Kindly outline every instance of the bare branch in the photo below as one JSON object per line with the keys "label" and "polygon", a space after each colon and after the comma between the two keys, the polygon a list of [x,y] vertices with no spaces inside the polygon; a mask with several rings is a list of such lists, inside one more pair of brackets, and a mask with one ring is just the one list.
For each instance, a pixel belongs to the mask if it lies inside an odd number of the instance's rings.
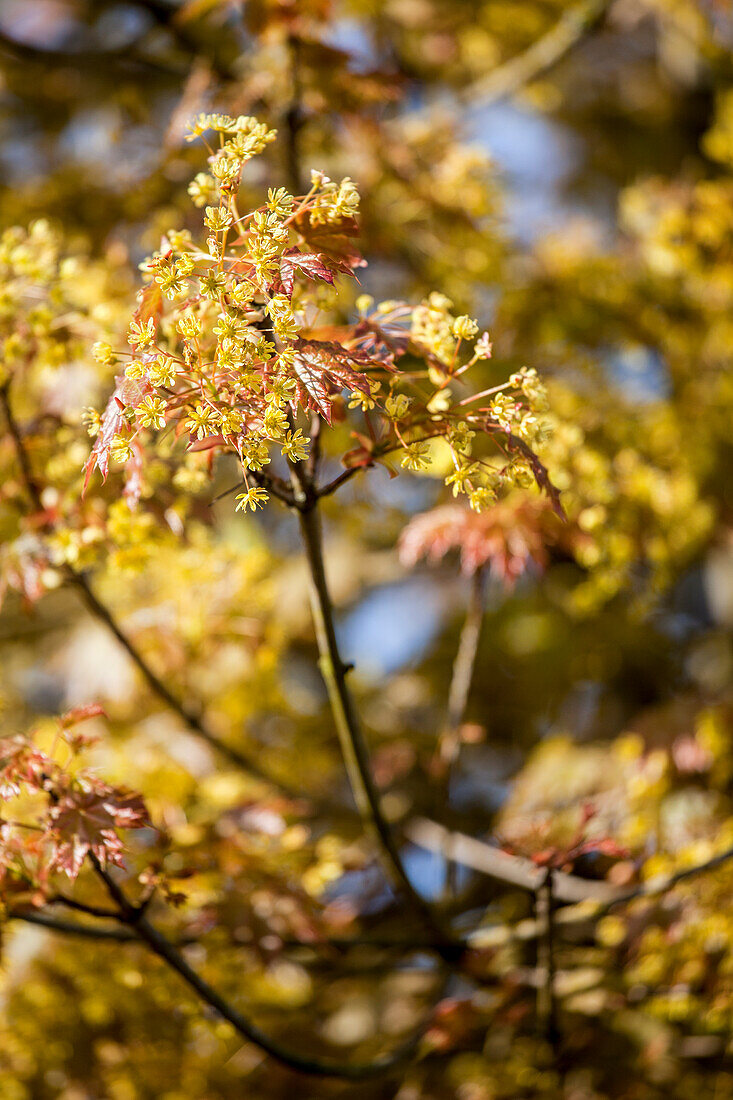
{"label": "bare branch", "polygon": [[415,889],[406,871],[397,845],[381,809],[380,798],[371,773],[368,749],[362,732],[356,707],[346,679],[349,668],[342,659],[336,636],[332,601],[326,578],[323,552],[321,524],[315,489],[302,463],[291,466],[296,499],[298,503],[301,534],[309,567],[311,606],[320,658],[319,667],[325,683],[347,773],[358,811],[366,829],[378,846],[386,870],[393,884],[401,891],[424,926],[430,930],[438,942],[444,943],[451,938],[433,913],[430,907]]}
{"label": "bare branch", "polygon": [[[541,887],[545,874],[544,868],[538,866],[531,860],[507,853],[496,847],[462,833],[450,831],[436,822],[421,818],[408,824],[405,833],[416,844],[431,851],[448,852],[453,860],[507,884],[535,893]],[[557,900],[568,902],[595,900],[602,902],[616,902],[625,896],[624,891],[605,882],[590,880],[556,870],[554,874],[554,895]]]}
{"label": "bare branch", "polygon": [[27,911],[10,911],[7,916],[7,920],[15,920],[39,926],[58,933],[87,939],[111,941],[119,943],[140,941],[138,937],[130,929],[97,927],[89,924],[82,924],[53,917],[41,912]]}
{"label": "bare branch", "polygon": [[[598,25],[610,5],[611,0],[581,0],[566,11],[551,28],[522,53],[508,60],[463,90],[462,99],[472,104],[479,103],[483,106],[492,105],[511,97],[550,70]],[[432,110],[430,104],[404,115],[403,122],[419,118]]]}
{"label": "bare branch", "polygon": [[546,868],[543,880],[536,894],[536,916],[539,933],[537,952],[537,968],[539,980],[537,991],[537,1021],[540,1035],[554,1047],[558,1039],[557,1008],[555,985],[554,902],[554,871],[550,868]]}
{"label": "bare branch", "polygon": [[353,467],[345,470],[338,475],[330,482],[318,489],[318,497],[319,499],[332,494],[342,485],[352,478],[354,475],[363,470],[363,467]]}
{"label": "bare branch", "polygon": [[181,952],[129,902],[122,888],[92,854],[91,859],[99,876],[104,882],[111,897],[119,909],[121,919],[130,925],[140,939],[193,989],[200,999],[213,1008],[236,1029],[239,1034],[284,1065],[297,1071],[315,1076],[362,1080],[382,1075],[410,1060],[415,1054],[429,1021],[425,1022],[406,1043],[393,1052],[368,1063],[343,1063],[328,1061],[300,1054],[283,1046],[242,1014],[191,967]]}
{"label": "bare branch", "polygon": [[[447,720],[445,727],[439,738],[435,771],[439,779],[438,793],[448,808],[450,804],[452,770],[457,760],[460,749],[460,731],[464,721],[478,650],[484,614],[484,571],[478,568],[472,578],[468,606],[453,667],[452,676],[449,692]],[[456,864],[451,861],[446,854],[446,892],[449,898],[455,893]]]}
{"label": "bare branch", "polygon": [[[624,889],[603,881],[590,880],[560,871],[553,871],[553,896],[555,900],[572,903],[557,911],[553,920],[556,927],[595,922],[616,906],[663,894],[682,882],[733,861],[733,845],[700,863],[669,874],[658,875],[636,886]],[[420,818],[408,824],[404,832],[413,842],[428,850],[443,853],[447,850],[451,858],[500,882],[534,893],[541,887],[545,874],[545,869],[524,858],[509,854],[487,843],[458,832],[452,832],[435,822]],[[524,920],[514,927],[479,927],[465,938],[470,948],[496,947],[515,941],[530,941],[537,938],[541,931],[537,920]]]}

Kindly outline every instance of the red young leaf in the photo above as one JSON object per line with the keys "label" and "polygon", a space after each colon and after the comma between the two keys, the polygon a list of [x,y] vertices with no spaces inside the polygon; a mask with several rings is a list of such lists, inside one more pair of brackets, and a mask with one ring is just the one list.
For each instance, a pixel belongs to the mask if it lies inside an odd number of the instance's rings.
{"label": "red young leaf", "polygon": [[310,215],[306,212],[295,219],[294,226],[314,252],[318,252],[324,262],[336,270],[351,272],[356,268],[366,266],[366,262],[353,244],[351,238],[359,236],[359,228],[354,218],[342,219],[339,223],[314,226],[310,224]]}
{"label": "red young leaf", "polygon": [[125,465],[125,480],[123,488],[123,496],[132,510],[138,503],[141,496],[143,484],[142,476],[143,472],[143,452],[138,441],[132,441],[132,456]]}
{"label": "red young leaf", "polygon": [[152,388],[147,381],[134,381],[123,375],[115,377],[115,387],[102,417],[101,426],[84,469],[86,475],[82,495],[86,492],[91,476],[96,466],[102,475],[103,481],[107,478],[109,463],[109,452],[113,439],[120,431],[125,422],[124,411],[126,406],[139,403],[146,394],[152,392]]}
{"label": "red young leaf", "polygon": [[43,781],[42,777],[45,767],[51,763],[46,756],[27,741],[20,738],[2,738],[0,742],[0,800],[7,800],[20,794],[22,785],[39,790]]}
{"label": "red young leaf", "polygon": [[298,270],[311,279],[319,278],[333,285],[334,280],[334,274],[324,262],[321,256],[316,253],[304,253],[295,248],[290,248],[283,253],[280,263],[280,273],[282,284],[289,298],[293,295],[295,270]]}
{"label": "red young leaf", "polygon": [[477,514],[458,504],[443,506],[417,516],[405,528],[400,539],[400,557],[404,564],[413,565],[422,557],[436,563],[454,548],[460,551],[462,572],[470,576],[489,562],[494,573],[510,588],[525,571],[532,560],[541,570],[546,566],[546,544],[555,538],[551,508],[543,499],[530,498],[514,502],[509,501],[497,504],[482,513]]}
{"label": "red young leaf", "polygon": [[298,339],[296,343],[296,353],[293,365],[296,376],[297,396],[302,408],[315,410],[321,413],[330,426],[332,418],[331,399],[340,389],[368,391],[369,383],[366,375],[353,369],[355,365],[369,365],[372,361],[369,356],[361,352],[349,350],[337,343]]}
{"label": "red young leaf", "polygon": [[123,844],[116,830],[121,828],[130,829],[145,827],[150,823],[145,803],[140,795],[96,781],[94,788],[87,790],[73,790],[62,796],[49,813],[50,834],[55,844],[53,864],[70,878],[76,878],[87,855],[91,851],[103,865],[110,863],[122,866]]}
{"label": "red young leaf", "polygon": [[311,409],[320,413],[330,426],[332,422],[332,413],[328,387],[323,370],[313,366],[306,356],[296,355],[293,362],[293,367],[296,377],[297,396],[301,406],[305,409]]}
{"label": "red young leaf", "polygon": [[94,703],[71,709],[60,718],[60,724],[63,729],[67,729],[81,722],[91,718],[101,716],[106,717],[106,712],[100,704]]}
{"label": "red young leaf", "polygon": [[343,466],[348,469],[357,468],[359,469],[371,467],[374,463],[374,459],[371,447],[360,446],[345,453],[342,457],[341,461]]}
{"label": "red young leaf", "polygon": [[355,335],[358,339],[360,348],[387,369],[392,369],[395,359],[407,354],[410,344],[409,332],[397,324],[378,324],[371,318],[361,319],[355,330]]}
{"label": "red young leaf", "polygon": [[139,304],[134,314],[135,319],[143,324],[151,319],[155,322],[156,329],[161,316],[163,304],[163,294],[160,285],[156,282],[150,282],[138,293]]}

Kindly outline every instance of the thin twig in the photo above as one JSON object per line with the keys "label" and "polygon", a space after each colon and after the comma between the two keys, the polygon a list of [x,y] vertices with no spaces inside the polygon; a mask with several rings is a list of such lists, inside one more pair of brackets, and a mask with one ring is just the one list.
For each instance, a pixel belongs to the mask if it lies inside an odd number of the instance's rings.
{"label": "thin twig", "polygon": [[290,192],[295,196],[303,194],[303,189],[301,178],[300,135],[304,122],[301,101],[300,58],[300,43],[297,34],[289,34],[287,42],[291,88],[290,102],[286,111],[284,120],[285,138],[286,175]]}
{"label": "thin twig", "polygon": [[331,481],[318,489],[317,494],[319,499],[327,496],[333,493],[356,474],[365,468],[361,467],[353,467],[345,470],[338,475]]}
{"label": "thin twig", "polygon": [[336,636],[333,605],[325,574],[321,523],[314,486],[302,464],[292,464],[294,490],[297,499],[301,534],[309,568],[311,606],[319,653],[319,667],[325,683],[347,773],[358,811],[366,829],[376,843],[390,880],[405,896],[423,924],[436,936],[437,942],[444,943],[450,939],[426,902],[416,890],[407,874],[396,842],[382,811],[379,795],[371,773],[368,749],[362,732],[356,707],[346,679],[350,668],[342,659]]}
{"label": "thin twig", "polygon": [[136,52],[138,46],[143,45],[145,34],[137,36],[130,42],[119,48],[108,49],[102,48],[77,50],[35,46],[15,39],[4,31],[0,31],[0,52],[19,64],[44,66],[61,65],[98,69],[100,64],[132,68],[137,71],[180,78],[187,74],[184,68],[168,63],[148,58]]}
{"label": "thin twig", "polygon": [[[434,769],[439,780],[438,795],[449,810],[451,799],[451,784],[453,769],[459,755],[461,728],[464,722],[475,667],[484,615],[484,571],[479,567],[472,577],[468,606],[453,667],[448,701],[447,720],[439,739]],[[446,855],[446,893],[449,899],[455,894],[457,867]]]}
{"label": "thin twig", "polygon": [[280,478],[275,475],[267,474],[261,471],[254,471],[250,470],[247,475],[259,486],[263,488],[278,499],[283,503],[290,507],[294,507],[294,497],[288,485]]}
{"label": "thin twig", "polygon": [[65,895],[56,895],[49,898],[47,904],[62,906],[98,919],[117,919],[117,911],[85,903],[69,897]]}
{"label": "thin twig", "polygon": [[53,917],[41,912],[25,911],[12,911],[7,914],[7,919],[40,926],[60,934],[71,935],[76,937],[97,940],[112,941],[118,943],[139,941],[139,937],[132,931],[126,928],[111,928],[99,927],[89,924],[82,924]]}
{"label": "thin twig", "polygon": [[[404,829],[409,839],[428,850],[439,852],[448,850],[453,860],[506,884],[535,894],[544,879],[544,869],[529,859],[508,853],[495,846],[457,831],[452,831],[437,823],[424,818],[417,818]],[[560,871],[555,871],[554,893],[557,900],[572,902],[595,900],[602,902],[613,902],[622,898],[625,893],[607,882],[586,879]]]}
{"label": "thin twig", "polygon": [[536,916],[539,932],[537,951],[538,986],[537,991],[537,1016],[538,1028],[542,1037],[555,1048],[558,1038],[557,1009],[555,991],[554,909],[553,868],[547,868],[543,880],[536,893]]}
{"label": "thin twig", "polygon": [[[465,88],[462,93],[463,100],[473,105],[479,103],[484,108],[509,98],[550,70],[597,26],[610,6],[611,0],[581,0],[577,4],[566,10],[553,26],[522,53],[511,58]],[[411,121],[427,114],[433,106],[429,104],[406,114],[403,118],[403,122]]]}
{"label": "thin twig", "polygon": [[[562,911],[562,923],[596,920],[615,907],[643,898],[653,898],[672,889],[685,880],[722,866],[733,859],[733,846],[701,862],[666,875],[659,875],[626,889],[601,880],[582,878],[564,871],[554,871],[553,890],[556,901],[571,902],[571,909]],[[405,835],[415,844],[430,851],[443,851],[448,848],[452,859],[506,885],[535,893],[543,882],[545,871],[531,859],[513,855],[482,840],[453,831],[419,816],[405,827]],[[469,942],[475,943],[472,935]]]}
{"label": "thin twig", "polygon": [[587,35],[600,21],[610,4],[610,0],[583,0],[568,9],[550,29],[521,54],[505,62],[471,87],[469,93],[472,100],[480,100],[483,106],[495,103],[507,98],[547,72]]}
{"label": "thin twig", "polygon": [[311,416],[310,434],[311,442],[310,451],[307,462],[307,468],[309,476],[313,482],[316,480],[321,456],[321,441],[323,420],[319,412],[314,411]]}

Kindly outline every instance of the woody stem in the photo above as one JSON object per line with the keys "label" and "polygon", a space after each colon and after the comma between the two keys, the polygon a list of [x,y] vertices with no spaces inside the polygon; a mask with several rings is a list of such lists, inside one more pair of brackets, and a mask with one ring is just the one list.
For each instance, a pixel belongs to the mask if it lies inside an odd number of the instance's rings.
{"label": "woody stem", "polygon": [[346,679],[351,667],[343,661],[336,636],[333,606],[325,572],[321,523],[316,491],[301,465],[293,467],[293,478],[296,494],[301,499],[298,508],[301,533],[309,569],[311,607],[320,659],[319,665],[325,684],[353,797],[365,828],[377,845],[386,871],[393,884],[408,900],[414,912],[440,942],[447,943],[449,938],[425,901],[416,890],[407,873],[397,844],[382,810],[379,793],[371,773],[369,755],[356,707]]}

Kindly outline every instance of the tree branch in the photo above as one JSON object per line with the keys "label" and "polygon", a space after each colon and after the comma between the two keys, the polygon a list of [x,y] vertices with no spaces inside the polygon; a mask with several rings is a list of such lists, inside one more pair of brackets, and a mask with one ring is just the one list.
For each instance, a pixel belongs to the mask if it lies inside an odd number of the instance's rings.
{"label": "tree branch", "polygon": [[4,54],[20,64],[27,64],[43,66],[56,65],[67,65],[97,69],[101,62],[107,65],[116,65],[140,71],[180,78],[186,75],[185,70],[156,60],[152,60],[139,55],[136,51],[136,47],[142,44],[145,33],[122,47],[108,49],[101,47],[94,49],[66,49],[35,46],[15,39],[0,29],[0,53]]}
{"label": "tree branch", "polygon": [[59,905],[87,915],[100,919],[117,919],[117,911],[96,906],[78,901],[78,900],[60,894],[49,898],[47,904],[52,905]]}
{"label": "tree branch", "polygon": [[[658,875],[627,890],[603,881],[587,879],[561,871],[553,871],[553,896],[556,901],[572,903],[557,911],[554,920],[555,926],[567,926],[598,920],[616,906],[628,904],[636,900],[658,896],[690,878],[717,868],[733,860],[733,845],[700,863],[669,874]],[[510,854],[482,841],[458,832],[452,832],[435,822],[420,818],[410,823],[404,831],[414,843],[431,851],[442,852],[449,850],[451,858],[507,885],[536,893],[544,881],[545,869],[536,865],[532,860]],[[479,928],[465,937],[470,948],[496,947],[515,941],[531,941],[541,933],[537,920],[527,920],[512,928]]]}
{"label": "tree branch", "polygon": [[536,893],[536,917],[539,933],[537,951],[538,986],[537,991],[537,1019],[538,1029],[542,1038],[555,1047],[559,1038],[557,1019],[557,1005],[555,989],[554,894],[553,887],[554,871],[550,868],[546,868],[544,878]]}
{"label": "tree branch", "polygon": [[290,33],[287,39],[291,88],[290,102],[286,111],[284,119],[285,140],[286,176],[291,194],[295,196],[302,194],[304,190],[301,178],[300,135],[304,122],[301,101],[300,58],[300,44],[297,34]]}
{"label": "tree branch", "polygon": [[593,29],[599,23],[610,4],[610,0],[582,0],[564,13],[553,26],[524,52],[500,65],[485,77],[472,85],[468,91],[472,99],[479,99],[483,106],[498,102],[511,96],[549,70]]}
{"label": "tree branch", "polygon": [[[499,65],[485,76],[475,81],[462,91],[462,100],[473,103],[479,101],[482,106],[489,106],[511,97],[527,85],[547,72],[579,43],[601,21],[612,0],[581,0],[577,4],[567,10],[550,29],[523,52]],[[406,114],[401,121],[411,121],[427,114],[432,109],[429,104]]]}
{"label": "tree branch", "polygon": [[407,1042],[392,1053],[368,1063],[339,1063],[302,1055],[283,1046],[243,1015],[190,966],[180,951],[129,902],[123,890],[115,880],[100,864],[91,852],[90,857],[97,873],[105,884],[112,899],[118,907],[121,920],[128,924],[140,940],[146,943],[150,949],[184,980],[200,999],[214,1009],[235,1028],[239,1034],[284,1065],[294,1070],[315,1076],[362,1080],[382,1075],[409,1060],[414,1054],[428,1025],[427,1020]]}
{"label": "tree branch", "polygon": [[[484,571],[479,567],[472,577],[468,606],[453,667],[448,702],[447,721],[439,739],[434,769],[440,781],[438,796],[444,800],[446,808],[450,808],[452,771],[460,751],[460,732],[464,721],[478,650],[484,614]],[[455,894],[457,865],[446,857],[446,892],[449,898]]]}
{"label": "tree branch", "polygon": [[317,490],[317,495],[319,499],[332,494],[342,485],[352,478],[357,473],[364,469],[362,467],[353,467],[345,470],[335,477],[333,480]]}
{"label": "tree branch", "polygon": [[139,938],[134,932],[127,928],[105,928],[69,921],[53,917],[41,912],[25,911],[10,911],[7,916],[7,920],[15,920],[39,926],[60,934],[64,934],[82,938],[118,942],[139,942]]}
{"label": "tree branch", "polygon": [[439,943],[444,944],[451,938],[432,912],[430,907],[415,889],[406,871],[397,845],[381,809],[380,798],[370,770],[369,753],[362,733],[356,708],[346,680],[349,669],[342,659],[336,636],[332,602],[325,573],[320,516],[313,486],[301,467],[293,466],[293,475],[296,495],[299,499],[299,516],[301,533],[309,567],[311,606],[320,658],[319,667],[325,683],[347,773],[354,798],[365,828],[377,845],[390,880],[406,897],[423,925],[435,935]]}

